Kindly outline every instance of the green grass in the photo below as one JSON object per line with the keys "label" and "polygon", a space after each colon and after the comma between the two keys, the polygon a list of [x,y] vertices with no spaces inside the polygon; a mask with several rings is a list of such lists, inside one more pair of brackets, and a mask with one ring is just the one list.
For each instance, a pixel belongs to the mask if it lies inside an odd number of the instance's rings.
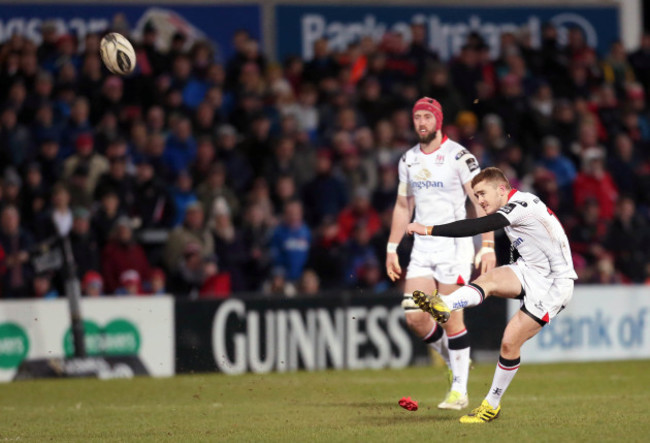
{"label": "green grass", "polygon": [[[446,390],[442,368],[421,367],[397,370],[331,372],[228,376],[218,374],[183,376],[172,378],[99,381],[88,379],[31,381],[0,385],[0,441],[296,441],[300,442],[431,441],[627,441],[648,441],[650,433],[650,361],[549,365],[523,365],[502,401],[502,416],[493,423],[482,425],[459,425],[459,412],[439,411],[435,406]],[[494,365],[478,365],[470,374],[470,407],[477,407],[491,383]],[[396,405],[400,397],[410,395],[420,403],[419,411],[409,412]]]}

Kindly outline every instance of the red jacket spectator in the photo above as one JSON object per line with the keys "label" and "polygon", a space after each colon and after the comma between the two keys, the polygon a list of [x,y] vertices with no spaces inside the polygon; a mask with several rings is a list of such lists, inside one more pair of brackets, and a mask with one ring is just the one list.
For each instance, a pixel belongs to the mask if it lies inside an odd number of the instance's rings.
{"label": "red jacket spectator", "polygon": [[337,240],[341,243],[346,242],[351,236],[357,223],[365,223],[370,238],[375,235],[381,227],[381,219],[375,210],[370,204],[370,196],[368,191],[364,188],[358,188],[356,192],[352,203],[341,211],[338,217],[337,221],[339,229]]}
{"label": "red jacket spectator", "polygon": [[150,277],[150,266],[144,251],[142,247],[133,241],[132,236],[132,231],[127,218],[120,218],[116,223],[116,227],[113,229],[112,238],[105,247],[102,253],[102,272],[104,279],[106,294],[114,294],[116,289],[121,286],[120,279],[123,272],[129,270],[136,270],[143,281],[148,281]]}
{"label": "red jacket spectator", "polygon": [[582,210],[585,203],[589,198],[595,198],[600,208],[600,218],[609,220],[613,217],[615,210],[615,206],[618,196],[618,190],[611,176],[604,168],[604,160],[602,152],[596,148],[589,148],[583,154],[583,171],[578,174],[573,185],[575,205],[578,210]]}

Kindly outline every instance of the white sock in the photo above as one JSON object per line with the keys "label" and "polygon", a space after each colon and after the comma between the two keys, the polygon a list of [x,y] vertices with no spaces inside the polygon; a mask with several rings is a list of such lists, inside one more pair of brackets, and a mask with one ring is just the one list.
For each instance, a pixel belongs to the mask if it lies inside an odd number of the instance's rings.
{"label": "white sock", "polygon": [[469,337],[466,329],[463,330],[453,335],[448,337],[450,362],[450,367],[453,374],[453,378],[451,390],[459,392],[462,395],[467,395],[467,387],[469,371],[470,352]]}
{"label": "white sock", "polygon": [[520,365],[520,358],[509,360],[499,356],[499,360],[495,372],[492,385],[488,394],[485,398],[493,408],[497,408],[503,395],[514,377]]}
{"label": "white sock", "polygon": [[442,328],[435,321],[431,330],[423,339],[427,345],[440,354],[440,355],[446,363],[447,367],[451,367],[450,362],[447,336]]}
{"label": "white sock", "polygon": [[440,296],[443,300],[452,311],[462,309],[466,307],[471,307],[476,306],[482,303],[485,297],[483,289],[475,284],[471,283],[460,288],[449,295],[445,296]]}

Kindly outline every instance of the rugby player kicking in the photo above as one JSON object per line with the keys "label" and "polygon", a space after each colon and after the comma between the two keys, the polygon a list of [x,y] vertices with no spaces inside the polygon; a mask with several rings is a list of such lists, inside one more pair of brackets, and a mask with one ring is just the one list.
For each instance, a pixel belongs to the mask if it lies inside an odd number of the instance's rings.
{"label": "rugby player kicking", "polygon": [[460,423],[482,423],[492,421],[498,417],[501,409],[500,401],[519,367],[521,346],[530,338],[534,336],[566,306],[573,294],[574,281],[577,277],[573,264],[568,240],[560,223],[552,211],[535,195],[513,189],[501,170],[491,167],[483,170],[471,180],[471,184],[475,197],[488,215],[477,219],[463,220],[432,226],[425,226],[417,222],[408,224],[407,233],[436,237],[466,237],[503,228],[520,257],[513,263],[492,269],[449,295],[441,297],[435,290],[430,296],[419,290],[413,291],[413,299],[423,311],[428,312],[438,323],[446,323],[454,311],[480,304],[489,296],[521,299],[521,308],[509,321],[503,335],[498,362],[490,390],[480,406],[467,415],[460,417]]}
{"label": "rugby player kicking", "polygon": [[[395,282],[403,275],[396,250],[415,211],[415,220],[427,224],[438,224],[466,218],[465,206],[468,194],[473,203],[477,214],[484,215],[483,211],[474,198],[470,184],[473,177],[481,171],[475,157],[462,146],[442,135],[443,111],[440,104],[432,98],[424,97],[416,102],[412,110],[413,123],[420,142],[403,154],[399,162],[399,186],[387,248],[386,268],[388,276]],[[416,236],[406,274],[403,306],[408,327],[433,349],[439,352],[449,367],[449,390],[438,408],[459,410],[468,406],[467,384],[470,361],[470,341],[464,324],[462,311],[452,313],[448,322],[441,327],[413,301],[412,292],[417,289],[430,293],[436,290],[443,294],[449,294],[470,280],[474,255],[473,238],[448,238],[424,236]],[[496,264],[493,233],[484,233],[483,246],[476,255],[476,262],[482,272],[492,269]]]}

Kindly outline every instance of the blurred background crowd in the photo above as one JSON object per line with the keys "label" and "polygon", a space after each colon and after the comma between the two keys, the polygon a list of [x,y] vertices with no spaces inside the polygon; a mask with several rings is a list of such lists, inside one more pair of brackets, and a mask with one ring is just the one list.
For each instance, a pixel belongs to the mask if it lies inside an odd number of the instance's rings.
{"label": "blurred background crowd", "polygon": [[[412,41],[406,43],[398,33],[386,33],[380,42],[365,37],[338,54],[330,51],[326,39],[315,42],[313,59],[268,60],[258,44],[244,29],[233,34],[234,57],[223,61],[208,42],[188,42],[184,35],[175,33],[165,54],[156,49],[156,27],[147,24],[140,40],[133,41],[137,55],[137,71],[128,77],[113,76],[102,66],[98,48],[101,35],[89,34],[82,42],[44,22],[40,46],[16,34],[0,48],[0,297],[59,297],[64,288],[60,271],[39,271],[32,261],[42,243],[54,237],[69,235],[84,295],[171,293],[178,297],[222,297],[246,293],[292,296],[331,290],[385,291],[392,288],[384,273],[385,250],[397,188],[397,161],[416,141],[410,116],[413,103],[423,95],[437,98],[444,108],[443,132],[475,153],[482,167],[497,166],[505,171],[515,187],[538,194],[560,218],[570,238],[580,283],[650,283],[650,114],[646,99],[650,89],[650,33],[642,36],[637,50],[627,53],[620,42],[612,42],[608,53],[599,55],[586,44],[580,29],[569,30],[567,45],[560,45],[555,27],[544,24],[541,47],[533,47],[526,29],[502,35],[497,59],[478,34],[470,34],[459,55],[444,63],[426,44],[425,27],[412,24]],[[497,237],[499,261],[509,260],[509,243],[501,233]],[[406,238],[399,250],[406,265],[409,245]],[[115,25],[115,30],[129,36],[128,27]]]}

